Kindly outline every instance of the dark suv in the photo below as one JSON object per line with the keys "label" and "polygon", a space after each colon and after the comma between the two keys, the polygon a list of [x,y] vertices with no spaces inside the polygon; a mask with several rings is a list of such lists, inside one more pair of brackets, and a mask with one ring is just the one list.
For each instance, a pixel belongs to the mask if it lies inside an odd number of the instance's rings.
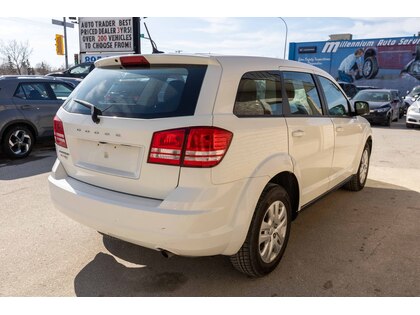
{"label": "dark suv", "polygon": [[75,87],[63,81],[54,78],[31,76],[0,76],[0,141],[3,152],[10,158],[25,158],[31,151],[36,138],[53,137],[53,117],[63,102],[70,94]]}

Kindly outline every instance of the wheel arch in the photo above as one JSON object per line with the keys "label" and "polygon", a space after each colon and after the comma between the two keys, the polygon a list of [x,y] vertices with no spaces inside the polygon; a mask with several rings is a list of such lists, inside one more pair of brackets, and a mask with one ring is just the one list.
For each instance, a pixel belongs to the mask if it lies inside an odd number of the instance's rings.
{"label": "wheel arch", "polygon": [[369,154],[371,155],[373,143],[372,137],[373,136],[369,135],[365,142],[365,144],[368,144],[370,148],[370,150]]}
{"label": "wheel arch", "polygon": [[377,53],[375,49],[373,48],[368,48],[364,53],[364,59],[374,56],[377,56]]}
{"label": "wheel arch", "polygon": [[296,176],[292,172],[285,171],[278,174],[271,179],[267,185],[270,183],[273,183],[282,186],[287,192],[290,198],[292,209],[292,221],[296,218],[298,214],[299,208],[300,193],[298,180]]}
{"label": "wheel arch", "polygon": [[[294,174],[295,168],[292,158],[286,153],[271,156],[264,161],[260,165],[248,180],[242,193],[242,197],[236,208],[235,214],[230,224],[236,232],[232,234],[231,240],[222,254],[225,255],[233,255],[239,250],[244,242],[248,232],[258,201],[267,185],[275,183],[282,186],[288,192],[292,205],[292,219],[296,218],[299,207],[300,190],[299,189],[299,173]],[[256,198],[250,196],[252,196],[259,196]]]}

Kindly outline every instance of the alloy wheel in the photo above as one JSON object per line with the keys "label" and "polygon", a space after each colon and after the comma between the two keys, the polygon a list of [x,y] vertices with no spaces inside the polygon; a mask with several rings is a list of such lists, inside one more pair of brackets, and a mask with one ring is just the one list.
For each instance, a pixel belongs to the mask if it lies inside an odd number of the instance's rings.
{"label": "alloy wheel", "polygon": [[363,74],[366,78],[367,77],[371,74],[372,70],[372,62],[369,60],[368,60],[364,63],[363,67],[362,72],[363,70]]}
{"label": "alloy wheel", "polygon": [[261,259],[266,263],[270,263],[274,261],[278,256],[282,248],[285,241],[286,234],[287,228],[287,211],[285,205],[281,201],[277,200],[270,205],[267,210],[265,214],[260,228],[259,237],[259,251]]}
{"label": "alloy wheel", "polygon": [[367,149],[365,149],[362,155],[361,164],[360,162],[359,179],[360,183],[364,183],[366,179],[368,171],[369,161],[369,154]]}
{"label": "alloy wheel", "polygon": [[31,138],[29,134],[24,130],[18,129],[11,134],[8,140],[8,143],[10,151],[14,154],[18,156],[19,155],[23,155],[29,151],[31,146]]}

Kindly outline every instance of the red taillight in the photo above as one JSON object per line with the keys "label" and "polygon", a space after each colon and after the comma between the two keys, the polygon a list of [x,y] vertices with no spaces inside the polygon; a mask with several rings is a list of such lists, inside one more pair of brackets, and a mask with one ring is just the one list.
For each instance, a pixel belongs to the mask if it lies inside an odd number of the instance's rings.
{"label": "red taillight", "polygon": [[123,67],[135,67],[139,66],[148,67],[150,66],[150,64],[144,56],[138,56],[135,55],[131,56],[124,56],[120,57],[120,62]]}
{"label": "red taillight", "polygon": [[59,116],[55,116],[53,121],[54,133],[55,143],[60,146],[66,148],[67,148],[66,140],[65,136],[64,129],[62,121],[57,117]]}
{"label": "red taillight", "polygon": [[151,163],[165,164],[176,165],[180,165],[182,149],[184,142],[186,129],[177,129],[175,130],[171,130],[158,132],[154,133],[152,140],[149,156],[148,162]]}
{"label": "red taillight", "polygon": [[183,162],[183,166],[200,167],[211,167],[217,165],[223,158],[230,144],[233,134],[230,132],[222,129],[211,127],[195,127],[190,129],[186,146],[184,159]]}
{"label": "red taillight", "polygon": [[187,167],[212,167],[220,163],[226,153],[231,141],[233,134],[229,131],[214,127],[192,127],[188,128],[162,131],[154,133],[150,150],[148,162],[153,163],[175,165]]}

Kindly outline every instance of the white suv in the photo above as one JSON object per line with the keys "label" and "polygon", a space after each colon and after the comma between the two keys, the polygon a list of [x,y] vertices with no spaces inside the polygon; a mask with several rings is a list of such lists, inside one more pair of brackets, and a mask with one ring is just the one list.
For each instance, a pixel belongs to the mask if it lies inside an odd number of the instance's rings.
{"label": "white suv", "polygon": [[332,77],[320,69],[297,62],[268,58],[254,57],[183,55],[131,55],[98,60],[95,64],[96,68],[74,91],[59,110],[54,120],[57,159],[49,179],[51,197],[57,208],[68,216],[105,234],[171,255],[196,256],[227,255],[238,270],[255,277],[269,273],[277,266],[286,248],[292,221],[300,210],[324,194],[343,185],[351,190],[362,190],[366,181],[372,144],[370,124],[360,115],[369,111],[367,102],[356,102],[353,107]]}

